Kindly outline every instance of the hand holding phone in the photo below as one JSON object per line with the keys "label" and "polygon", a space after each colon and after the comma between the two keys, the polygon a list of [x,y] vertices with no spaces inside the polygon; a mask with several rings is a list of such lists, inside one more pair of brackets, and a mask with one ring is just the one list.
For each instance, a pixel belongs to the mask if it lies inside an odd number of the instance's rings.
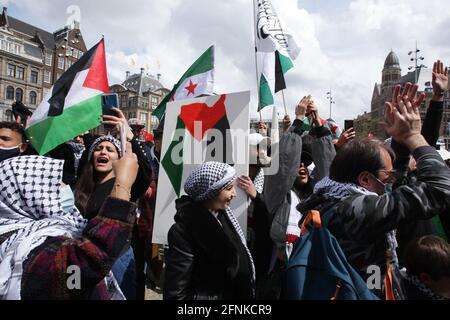
{"label": "hand holding phone", "polygon": [[122,151],[123,154],[126,149],[127,138],[126,135],[126,130],[124,125],[122,122],[119,124],[120,130],[120,139]]}
{"label": "hand holding phone", "polygon": [[345,120],[344,123],[344,131],[350,130],[349,129],[354,127],[354,121],[352,120]]}
{"label": "hand holding phone", "polygon": [[[104,115],[117,117],[117,113],[112,109],[114,108],[118,108],[118,96],[115,92],[111,94],[106,94],[102,96],[102,114]],[[110,132],[114,130],[116,126],[109,124],[103,124],[105,130]]]}

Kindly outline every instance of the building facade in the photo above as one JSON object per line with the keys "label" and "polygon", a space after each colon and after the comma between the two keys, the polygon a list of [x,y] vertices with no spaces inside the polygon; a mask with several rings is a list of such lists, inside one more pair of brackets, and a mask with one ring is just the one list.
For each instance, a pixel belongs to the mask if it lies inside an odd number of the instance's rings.
{"label": "building facade", "polygon": [[152,115],[153,110],[158,106],[161,101],[170,91],[161,84],[160,79],[161,75],[155,77],[144,72],[144,68],[141,68],[141,73],[130,75],[129,71],[126,73],[126,77],[122,84],[115,84],[110,87],[110,93],[118,93],[119,105],[120,109],[123,111],[127,119],[136,118],[142,121],[145,125],[145,130],[150,132],[159,125],[158,118]]}
{"label": "building facade", "polygon": [[[419,93],[425,92],[426,97],[420,109],[422,120],[423,121],[433,93],[431,85],[431,70],[426,70],[418,67],[416,74],[413,70],[402,77],[401,73],[401,69],[398,57],[392,50],[386,58],[382,72],[382,80],[381,84],[375,83],[371,101],[371,111],[358,116],[354,121],[354,126],[358,137],[367,137],[370,132],[375,137],[383,140],[388,138],[384,129],[379,124],[384,118],[385,106],[385,102],[392,100],[392,95],[396,85],[401,84],[403,88],[407,82],[419,84]],[[450,148],[450,96],[448,91],[444,98],[444,112],[440,130],[440,139],[443,145],[448,149]]]}
{"label": "building facade", "polygon": [[79,24],[75,22],[72,26],[67,26],[53,33],[38,28],[8,15],[7,8],[3,7],[0,17],[0,121],[13,121],[11,106],[14,101],[20,101],[33,111],[39,104],[56,81],[62,74],[66,70],[87,51],[80,29]]}

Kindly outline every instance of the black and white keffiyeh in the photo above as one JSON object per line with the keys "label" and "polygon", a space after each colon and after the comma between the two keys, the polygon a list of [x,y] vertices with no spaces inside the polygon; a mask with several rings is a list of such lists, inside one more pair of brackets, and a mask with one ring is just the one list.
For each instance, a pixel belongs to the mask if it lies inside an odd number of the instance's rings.
{"label": "black and white keffiyeh", "polygon": [[[190,197],[196,201],[203,201],[212,199],[228,186],[233,183],[236,177],[236,172],[234,168],[227,164],[218,162],[210,161],[212,162],[206,162],[192,172],[187,179],[184,186],[185,191]],[[253,281],[255,281],[255,269],[253,259],[247,245],[245,237],[240,225],[230,208],[226,208],[225,211],[234,228],[238,234],[242,243],[245,248],[251,264]]]}
{"label": "black and white keffiyeh", "polygon": [[101,143],[106,141],[112,143],[116,148],[119,155],[119,159],[122,155],[122,150],[120,141],[110,135],[106,135],[98,138],[93,142],[89,150],[88,155],[88,160],[90,160],[94,152],[96,147]]}
{"label": "black and white keffiyeh", "polygon": [[22,273],[22,265],[31,251],[45,241],[49,237],[65,236],[73,238],[79,238],[87,222],[75,207],[67,213],[63,209],[61,199],[61,182],[63,171],[63,161],[39,156],[20,156],[3,161],[0,167],[0,236],[13,232],[0,246],[0,299],[20,299],[20,293]]}
{"label": "black and white keffiyeh", "polygon": [[377,195],[377,194],[370,191],[362,187],[352,183],[343,183],[337,182],[333,180],[328,177],[325,177],[317,183],[314,188],[314,193],[323,193],[329,197],[340,200],[348,197],[354,194]]}
{"label": "black and white keffiyeh", "polygon": [[[314,189],[314,193],[323,193],[328,196],[332,198],[341,200],[355,194],[370,195],[378,195],[358,185],[351,183],[343,183],[337,182],[333,180],[328,177],[325,177],[316,184]],[[386,239],[388,246],[388,248],[392,254],[391,258],[391,262],[398,268],[398,258],[396,250],[398,246],[396,238],[396,230],[392,230],[386,233]]]}
{"label": "black and white keffiyeh", "polygon": [[234,182],[236,173],[234,168],[225,163],[210,161],[211,162],[206,162],[194,170],[187,179],[184,185],[184,190],[190,197],[196,201],[203,201],[211,199],[220,193],[224,189]]}
{"label": "black and white keffiyeh", "polygon": [[264,172],[263,168],[260,168],[253,182],[256,190],[259,194],[262,194],[264,186]]}
{"label": "black and white keffiyeh", "polygon": [[431,289],[421,282],[419,278],[417,276],[411,275],[406,272],[406,274],[404,274],[405,279],[409,282],[418,290],[427,297],[432,300],[450,300],[450,299],[444,297],[436,293]]}

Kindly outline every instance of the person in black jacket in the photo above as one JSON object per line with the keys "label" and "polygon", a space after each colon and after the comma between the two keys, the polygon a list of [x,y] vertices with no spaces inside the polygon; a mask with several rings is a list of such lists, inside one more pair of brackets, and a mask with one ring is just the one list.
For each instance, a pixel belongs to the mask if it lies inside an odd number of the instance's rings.
{"label": "person in black jacket", "polygon": [[450,206],[450,171],[434,148],[429,145],[421,134],[421,123],[419,107],[425,95],[416,96],[417,88],[413,88],[412,94],[396,96],[395,103],[387,101],[384,128],[397,141],[405,145],[412,153],[417,162],[417,182],[401,186],[391,192],[387,192],[394,178],[393,163],[394,156],[392,151],[380,142],[374,140],[362,139],[353,140],[339,150],[331,165],[329,178],[325,178],[316,185],[314,195],[299,207],[300,212],[305,213],[313,209],[324,212],[333,206],[332,216],[327,228],[337,239],[349,262],[365,280],[370,276],[370,267],[378,266],[383,278],[392,269],[392,281],[386,276],[385,287],[373,288],[375,294],[388,299],[403,298],[397,284],[398,262],[396,252],[395,230],[401,225],[423,219],[429,219],[441,210],[449,212]]}
{"label": "person in black jacket", "polygon": [[411,242],[406,251],[405,260],[407,270],[405,274],[405,278],[403,282],[404,286],[404,291],[408,300],[450,300],[450,244],[438,237],[431,235],[422,237]]}
{"label": "person in black jacket", "polygon": [[186,181],[184,189],[187,194],[176,201],[176,208],[175,223],[168,232],[168,240],[169,248],[166,255],[166,269],[163,292],[164,300],[200,300],[251,299],[255,297],[254,287],[255,275],[252,257],[247,247],[245,238],[241,229],[229,206],[236,194],[234,189],[235,169],[226,164],[217,162],[206,162],[192,172]]}
{"label": "person in black jacket", "polygon": [[[448,88],[448,70],[439,59],[434,63],[432,81],[433,93],[422,127],[421,133],[429,145],[436,148],[436,144],[439,137],[443,113],[444,101],[444,95]],[[438,235],[436,225],[442,224],[443,229],[449,239],[450,237],[450,220],[449,215],[444,212],[440,212],[438,216],[436,216],[432,219],[415,221],[401,225],[397,231],[397,239],[399,244],[398,253],[401,266],[405,256],[405,249],[412,240],[427,235]],[[397,156],[393,166],[396,171],[397,181],[393,188],[417,181],[417,173],[414,159],[412,159],[413,169],[409,168],[410,164],[410,151],[406,147],[401,145],[394,139],[392,139],[391,146]],[[405,87],[405,92],[413,85],[408,82]]]}

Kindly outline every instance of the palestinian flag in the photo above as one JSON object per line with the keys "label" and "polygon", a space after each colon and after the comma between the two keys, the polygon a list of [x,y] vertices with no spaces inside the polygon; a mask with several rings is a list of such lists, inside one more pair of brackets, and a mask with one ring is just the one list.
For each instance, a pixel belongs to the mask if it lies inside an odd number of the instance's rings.
{"label": "palestinian flag", "polygon": [[285,73],[294,66],[290,57],[282,54],[278,51],[272,52],[264,53],[263,68],[260,80],[259,91],[259,97],[260,99],[258,108],[258,112],[265,107],[274,104],[274,97],[276,93],[286,88],[284,76]]}
{"label": "palestinian flag", "polygon": [[[206,103],[194,103],[182,106],[176,124],[176,131],[182,135],[172,141],[166,151],[162,159],[161,164],[168,175],[169,179],[178,198],[181,192],[181,185],[183,174],[184,161],[174,161],[173,155],[176,154],[175,149],[180,147],[180,144],[186,144],[186,141],[189,145],[205,143],[206,157],[203,161],[216,161],[233,164],[232,153],[232,145],[226,143],[226,141],[231,141],[229,136],[230,125],[227,116],[225,104],[227,96],[222,94],[217,102],[210,106]],[[179,153],[179,160],[183,159],[183,148]],[[215,135],[209,135],[211,129],[216,129]],[[222,141],[216,141],[217,136],[224,137]],[[185,138],[186,134],[189,137]]]}
{"label": "palestinian flag", "polygon": [[99,125],[101,121],[102,107],[101,96],[109,91],[106,65],[104,39],[89,50],[59,78],[33,114],[26,128],[26,133],[33,146],[41,156],[61,144]]}
{"label": "palestinian flag", "polygon": [[165,112],[167,102],[198,97],[202,95],[209,95],[213,93],[214,81],[214,46],[211,46],[199,57],[183,75],[168,95],[162,100],[158,106],[151,114],[161,120]]}

